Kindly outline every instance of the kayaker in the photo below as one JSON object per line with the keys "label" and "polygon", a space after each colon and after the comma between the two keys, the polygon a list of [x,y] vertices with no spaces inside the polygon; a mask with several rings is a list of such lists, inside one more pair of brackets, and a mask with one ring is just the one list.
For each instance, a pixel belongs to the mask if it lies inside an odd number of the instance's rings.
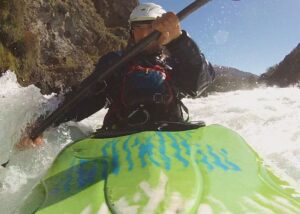
{"label": "kayaker", "polygon": [[[177,16],[172,12],[167,12],[159,5],[152,3],[144,3],[137,6],[132,12],[129,19],[131,37],[128,43],[128,48],[135,44],[155,30],[159,31],[163,34],[158,41],[149,46],[136,58],[121,69],[115,72],[113,76],[101,83],[91,91],[71,112],[70,110],[63,120],[57,122],[56,125],[71,120],[79,121],[87,117],[105,107],[109,109],[104,119],[102,129],[107,130],[114,130],[146,126],[159,121],[166,121],[181,122],[185,121],[184,112],[187,112],[187,108],[182,104],[181,98],[188,97],[196,98],[204,91],[213,80],[215,75],[213,68],[200,51],[196,44],[180,26]],[[68,101],[68,96],[88,84],[90,80],[94,78],[109,67],[113,63],[125,53],[127,49],[122,51],[109,53],[103,56],[98,62],[95,70],[89,77],[84,80],[78,88],[65,97]],[[41,144],[42,139],[38,137],[33,144]],[[32,143],[27,137],[22,141],[26,144],[32,144]]]}

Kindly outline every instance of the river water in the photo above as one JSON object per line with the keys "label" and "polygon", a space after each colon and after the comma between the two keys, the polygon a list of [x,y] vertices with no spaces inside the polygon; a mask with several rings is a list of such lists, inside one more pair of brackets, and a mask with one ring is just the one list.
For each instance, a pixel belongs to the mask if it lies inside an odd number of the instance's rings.
{"label": "river water", "polygon": [[[262,87],[256,89],[223,93],[216,93],[204,98],[194,99],[185,99],[184,102],[190,110],[190,118],[195,121],[202,120],[209,124],[221,124],[238,132],[248,143],[280,177],[290,182],[296,189],[300,190],[300,88],[296,87],[283,88],[267,87]],[[38,116],[56,108],[61,99],[53,95],[43,96],[35,86],[22,87],[17,83],[15,75],[8,70],[0,79],[0,164],[4,163],[9,159],[9,163],[6,168],[0,168],[0,209],[3,214],[13,213],[14,209],[19,206],[22,200],[43,175],[57,154],[65,145],[90,133],[100,127],[105,111],[101,111],[79,123],[70,122],[48,130],[44,135],[45,145],[41,147],[24,151],[17,151],[14,146],[18,141],[27,124],[31,124]]]}

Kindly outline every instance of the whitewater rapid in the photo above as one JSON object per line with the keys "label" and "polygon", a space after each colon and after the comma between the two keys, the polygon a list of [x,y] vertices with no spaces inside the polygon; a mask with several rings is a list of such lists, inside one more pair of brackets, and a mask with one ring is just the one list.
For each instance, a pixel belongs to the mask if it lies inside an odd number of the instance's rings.
{"label": "whitewater rapid", "polygon": [[[184,102],[190,110],[190,118],[194,121],[201,120],[209,124],[221,124],[238,132],[248,143],[280,177],[290,182],[296,189],[300,190],[300,88],[296,87],[282,88],[261,87],[253,90],[238,91],[223,93],[216,93],[203,98],[195,99],[185,99]],[[97,129],[101,127],[101,123],[106,111],[101,111],[79,123],[71,122],[61,125],[57,128],[52,128],[44,133],[45,145],[41,147],[24,151],[17,151],[14,147],[28,123],[32,124],[35,119],[41,115],[56,108],[61,99],[53,95],[43,96],[35,86],[21,87],[17,82],[14,74],[8,70],[0,79],[0,164],[5,163],[9,158],[10,162],[6,168],[0,168],[0,207],[1,213],[8,214],[12,213],[26,195],[44,174],[59,151],[66,145],[74,140],[82,138]]]}

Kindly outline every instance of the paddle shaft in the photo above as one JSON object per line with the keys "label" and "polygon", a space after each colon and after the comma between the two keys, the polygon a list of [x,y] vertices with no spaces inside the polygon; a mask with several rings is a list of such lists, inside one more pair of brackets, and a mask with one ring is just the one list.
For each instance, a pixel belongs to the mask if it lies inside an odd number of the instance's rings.
{"label": "paddle shaft", "polygon": [[[112,65],[112,66],[105,71],[100,74],[97,78],[92,80],[88,86],[79,91],[70,98],[65,104],[61,106],[53,112],[46,118],[30,131],[29,135],[31,139],[35,139],[37,137],[55,122],[62,118],[64,115],[80,102],[85,95],[89,92],[91,88],[100,82],[104,81],[110,75],[116,70],[131,60],[139,53],[143,50],[150,44],[155,41],[160,37],[161,33],[157,31],[154,31],[148,36],[142,40],[130,49],[129,49],[127,53],[122,56],[120,60]],[[197,0],[192,3],[179,12],[177,15],[180,21],[187,17],[187,16],[207,3],[212,0]]]}

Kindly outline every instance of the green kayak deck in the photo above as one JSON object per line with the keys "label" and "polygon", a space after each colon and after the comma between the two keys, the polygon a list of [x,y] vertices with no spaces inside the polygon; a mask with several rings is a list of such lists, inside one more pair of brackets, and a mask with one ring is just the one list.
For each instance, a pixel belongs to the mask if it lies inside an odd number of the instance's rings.
{"label": "green kayak deck", "polygon": [[258,156],[239,135],[229,129],[219,125],[211,125],[192,130],[168,132],[148,131],[120,137],[99,139],[89,138],[74,143],[65,148],[58,156],[46,175],[40,183],[27,198],[18,212],[23,214],[27,213],[50,214],[56,213],[60,214],[77,214],[124,213],[128,214],[141,213],[201,213],[205,214],[214,213],[285,213],[300,213],[300,201],[299,194],[292,188],[288,182],[283,181],[273,174]]}

